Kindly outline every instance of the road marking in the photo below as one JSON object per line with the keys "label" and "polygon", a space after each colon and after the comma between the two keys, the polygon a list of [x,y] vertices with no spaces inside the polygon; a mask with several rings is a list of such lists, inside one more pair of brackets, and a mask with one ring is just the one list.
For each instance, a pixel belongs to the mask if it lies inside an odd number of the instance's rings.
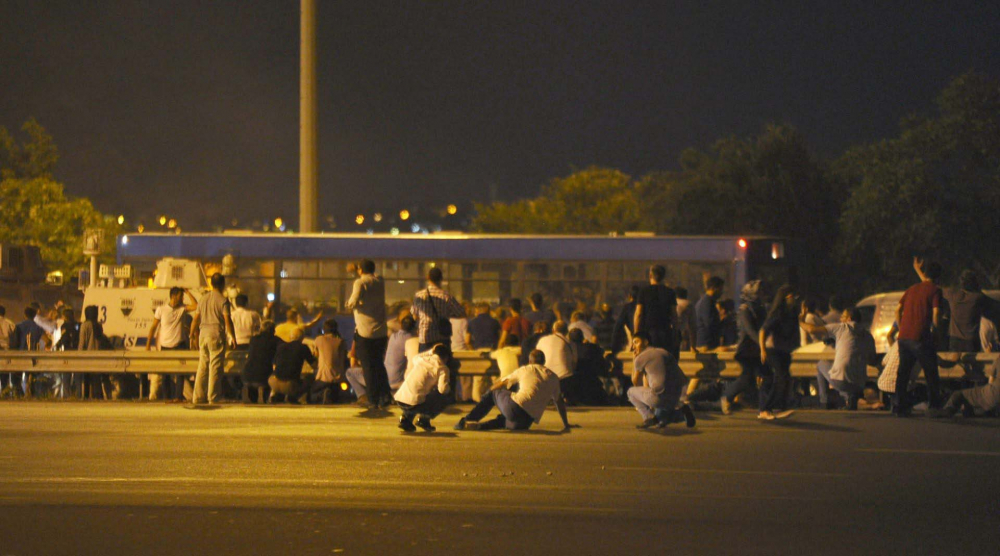
{"label": "road marking", "polygon": [[940,455],[982,456],[993,457],[1000,457],[1000,452],[972,451],[929,450],[899,449],[868,448],[866,449],[857,449],[854,451],[873,453],[888,453],[911,454]]}
{"label": "road marking", "polygon": [[744,470],[714,469],[684,468],[648,467],[638,467],[612,466],[605,468],[610,470],[625,471],[659,472],[672,473],[692,473],[715,474],[761,475],[788,476],[818,477],[841,478],[848,478],[853,475],[841,473],[813,472],[760,471]]}

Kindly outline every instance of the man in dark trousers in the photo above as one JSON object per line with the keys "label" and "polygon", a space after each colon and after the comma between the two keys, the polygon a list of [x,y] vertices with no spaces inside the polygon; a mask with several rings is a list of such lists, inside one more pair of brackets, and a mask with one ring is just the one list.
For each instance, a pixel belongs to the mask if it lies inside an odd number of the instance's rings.
{"label": "man in dark trousers", "polygon": [[939,279],[942,272],[941,266],[935,262],[926,263],[919,257],[914,257],[913,266],[921,281],[907,289],[900,301],[897,311],[896,320],[899,324],[899,332],[897,338],[899,349],[899,364],[896,383],[896,390],[892,397],[892,411],[894,415],[905,417],[910,415],[913,403],[908,393],[910,374],[915,363],[919,361],[924,372],[928,393],[928,405],[930,409],[939,408],[939,380],[938,363],[932,327],[939,327],[942,301],[942,291],[935,282]]}
{"label": "man in dark trousers", "polygon": [[359,276],[354,282],[351,296],[344,307],[354,312],[355,322],[355,338],[354,351],[363,371],[371,406],[385,407],[391,402],[391,394],[384,362],[388,341],[385,307],[385,291],[383,279],[375,273],[375,262],[366,259],[359,264]]}
{"label": "man in dark trousers", "polygon": [[649,285],[642,289],[637,300],[633,324],[634,333],[644,332],[649,338],[651,346],[665,349],[678,358],[680,353],[675,338],[674,327],[677,317],[676,307],[677,303],[675,291],[662,283],[666,274],[666,268],[660,265],[655,265],[650,268],[648,273]]}

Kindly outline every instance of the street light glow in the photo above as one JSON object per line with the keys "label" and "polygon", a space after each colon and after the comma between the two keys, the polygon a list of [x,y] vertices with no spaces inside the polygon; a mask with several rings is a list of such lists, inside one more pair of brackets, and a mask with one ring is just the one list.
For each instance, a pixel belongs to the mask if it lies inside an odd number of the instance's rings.
{"label": "street light glow", "polygon": [[282,218],[279,217],[274,219],[274,224],[275,228],[280,229],[282,228],[283,222]]}
{"label": "street light glow", "polygon": [[145,228],[144,225],[140,224],[137,227],[137,232],[141,234],[142,233],[143,233]]}
{"label": "street light glow", "polygon": [[381,213],[377,212],[373,215],[373,219],[376,223],[381,221],[383,217]]}
{"label": "street light glow", "polygon": [[409,219],[410,215],[410,212],[406,209],[404,209],[400,211],[399,215],[401,220],[405,221]]}
{"label": "street light glow", "polygon": [[167,227],[171,229],[173,229],[177,227],[177,222],[175,219],[171,218],[167,223]]}
{"label": "street light glow", "polygon": [[454,204],[449,204],[447,207],[447,213],[450,215],[455,215],[457,212],[457,206]]}
{"label": "street light glow", "polygon": [[117,221],[119,225],[123,225],[125,221],[125,219],[124,215],[120,215],[117,217]]}
{"label": "street light glow", "polygon": [[365,219],[364,215],[360,214],[358,214],[355,219],[356,224],[361,225],[364,223]]}
{"label": "street light glow", "polygon": [[158,220],[159,220],[159,224],[162,226],[166,225],[167,221],[167,217],[165,216],[160,216]]}

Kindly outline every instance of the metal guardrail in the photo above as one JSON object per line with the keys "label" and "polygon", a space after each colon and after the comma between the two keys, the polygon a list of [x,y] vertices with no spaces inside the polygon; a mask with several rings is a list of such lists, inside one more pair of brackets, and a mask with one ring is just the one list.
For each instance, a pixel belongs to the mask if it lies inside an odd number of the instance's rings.
{"label": "metal guardrail", "polygon": [[[57,352],[0,351],[0,373],[86,373],[119,374],[125,373],[195,374],[198,363],[198,351],[167,351],[118,350],[114,351],[79,351]],[[740,373],[740,366],[733,358],[733,352],[696,353],[683,352],[679,362],[686,375],[692,378],[737,377]],[[938,353],[941,379],[960,379],[981,374],[984,367],[993,363],[999,355],[991,353]],[[461,361],[460,374],[472,376],[490,374],[493,367],[488,351],[455,351],[455,357]],[[816,362],[833,360],[833,352],[793,353],[791,376],[802,378],[816,377]],[[238,374],[244,365],[247,355],[245,351],[227,351],[223,367],[227,374]],[[631,373],[632,355],[629,351],[616,354],[623,364],[624,372]],[[876,378],[879,372],[878,368],[869,366],[869,378]]]}

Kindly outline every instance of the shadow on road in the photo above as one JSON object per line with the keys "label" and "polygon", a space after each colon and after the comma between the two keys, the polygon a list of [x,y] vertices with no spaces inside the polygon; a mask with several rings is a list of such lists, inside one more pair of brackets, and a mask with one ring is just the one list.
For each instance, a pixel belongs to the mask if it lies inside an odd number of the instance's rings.
{"label": "shadow on road", "polygon": [[645,434],[649,434],[666,437],[677,437],[702,434],[697,428],[667,427],[665,428],[661,428],[639,429],[638,432]]}
{"label": "shadow on road", "polygon": [[372,419],[382,419],[389,418],[393,417],[393,413],[385,409],[374,408],[370,408],[359,412],[356,416],[361,418]]}
{"label": "shadow on road", "polygon": [[793,419],[786,419],[784,420],[769,421],[761,423],[767,426],[804,430],[832,432],[842,432],[857,433],[861,430],[853,428],[836,425],[792,420]]}

